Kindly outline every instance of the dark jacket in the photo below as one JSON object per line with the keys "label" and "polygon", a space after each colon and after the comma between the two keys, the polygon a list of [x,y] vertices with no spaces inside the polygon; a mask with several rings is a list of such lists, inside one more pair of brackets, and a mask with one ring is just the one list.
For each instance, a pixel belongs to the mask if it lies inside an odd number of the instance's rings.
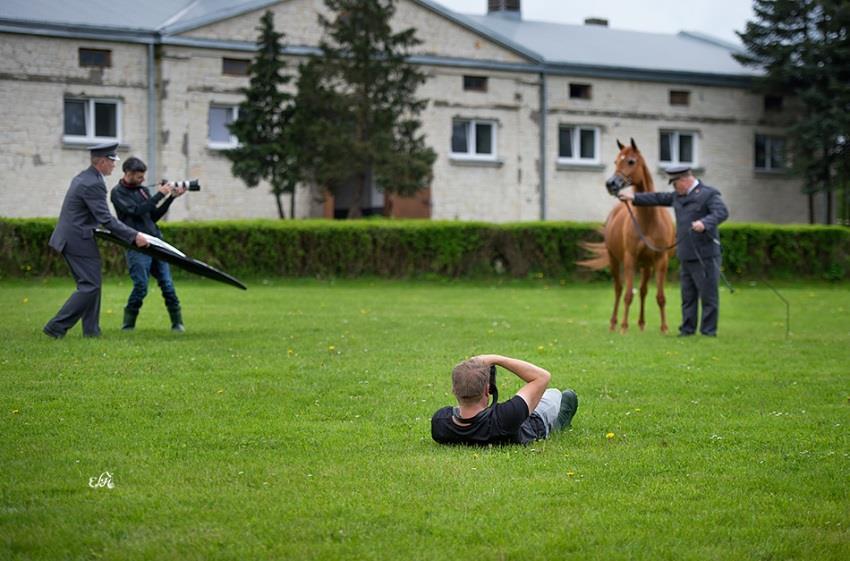
{"label": "dark jacket", "polygon": [[102,175],[92,166],[91,166],[73,178],[64,199],[58,221],[48,244],[57,251],[69,254],[90,257],[98,257],[99,253],[93,232],[96,227],[105,226],[115,234],[131,244],[138,231],[124,224],[111,215],[106,199],[106,187]]}
{"label": "dark jacket", "polygon": [[[676,192],[650,193],[635,193],[634,204],[638,206],[672,206],[675,210],[677,230],[677,257],[683,261],[703,259],[720,256],[721,252],[718,225],[728,218],[728,210],[721,198],[719,191],[699,181],[689,194],[679,196]],[[706,229],[700,233],[692,230],[691,223],[701,219]]]}
{"label": "dark jacket", "polygon": [[165,195],[157,191],[151,196],[146,186],[127,186],[121,179],[111,192],[111,200],[118,216],[122,221],[142,232],[162,238],[161,232],[155,223],[167,212],[174,199],[173,197],[169,197],[163,202]]}

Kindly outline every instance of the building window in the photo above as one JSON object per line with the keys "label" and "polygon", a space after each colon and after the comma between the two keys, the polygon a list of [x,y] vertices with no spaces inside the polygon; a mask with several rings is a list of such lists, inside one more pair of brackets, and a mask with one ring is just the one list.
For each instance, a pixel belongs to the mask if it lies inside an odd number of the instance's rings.
{"label": "building window", "polygon": [[496,156],[496,142],[495,123],[491,121],[459,119],[455,119],[452,126],[451,147],[451,155],[458,158],[495,160]]}
{"label": "building window", "polygon": [[111,51],[102,49],[79,48],[79,67],[111,67]]}
{"label": "building window", "polygon": [[558,163],[599,164],[599,127],[577,126],[560,126],[558,141]]}
{"label": "building window", "polygon": [[672,165],[687,164],[695,167],[697,163],[696,152],[697,154],[697,138],[696,134],[692,132],[676,131],[661,131],[660,136],[660,163],[663,165]]}
{"label": "building window", "polygon": [[73,143],[93,143],[109,141],[120,141],[120,116],[121,105],[119,100],[86,98],[65,98],[64,103],[64,122],[63,141]]}
{"label": "building window", "polygon": [[249,73],[249,69],[251,62],[249,59],[244,59],[222,58],[222,72],[224,75],[239,76],[247,76]]}
{"label": "building window", "polygon": [[755,137],[755,169],[761,171],[780,171],[785,169],[785,139],[781,137],[757,134]]}
{"label": "building window", "polygon": [[569,83],[569,97],[572,99],[585,99],[589,100],[592,96],[592,87],[590,84],[574,83]]}
{"label": "building window", "polygon": [[467,91],[487,92],[488,79],[484,76],[463,75],[463,89]]}
{"label": "building window", "polygon": [[690,103],[690,92],[686,90],[669,90],[669,101],[670,105],[679,106],[688,106]]}
{"label": "building window", "polygon": [[780,95],[764,95],[764,108],[765,112],[781,112],[783,108],[783,97]]}
{"label": "building window", "polygon": [[214,149],[228,149],[238,147],[238,140],[230,131],[227,126],[238,118],[238,106],[234,105],[213,105],[209,107],[208,120],[208,147]]}

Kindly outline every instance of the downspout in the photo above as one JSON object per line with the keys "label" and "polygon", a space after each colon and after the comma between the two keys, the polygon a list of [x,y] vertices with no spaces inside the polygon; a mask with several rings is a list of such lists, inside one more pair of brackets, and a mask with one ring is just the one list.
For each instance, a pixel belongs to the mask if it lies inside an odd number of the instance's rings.
{"label": "downspout", "polygon": [[147,46],[147,66],[148,88],[147,97],[148,111],[147,134],[148,142],[147,153],[149,177],[155,179],[159,175],[157,170],[156,133],[157,111],[156,80],[155,40],[152,40]]}
{"label": "downspout", "polygon": [[546,199],[546,173],[547,169],[546,158],[546,153],[547,107],[547,97],[546,76],[545,72],[540,72],[540,119],[539,117],[540,154],[539,158],[540,164],[540,220],[546,220],[547,216]]}

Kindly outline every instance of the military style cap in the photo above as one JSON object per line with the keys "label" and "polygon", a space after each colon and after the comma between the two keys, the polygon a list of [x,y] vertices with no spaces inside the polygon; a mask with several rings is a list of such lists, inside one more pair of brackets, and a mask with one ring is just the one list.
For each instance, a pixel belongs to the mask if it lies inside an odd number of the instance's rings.
{"label": "military style cap", "polygon": [[676,166],[670,166],[664,169],[668,176],[668,184],[672,184],[676,180],[684,176],[691,174],[691,167],[688,165],[678,165]]}
{"label": "military style cap", "polygon": [[119,145],[118,143],[104,143],[89,147],[90,153],[92,157],[106,157],[114,161],[120,161],[120,159],[117,155],[117,149]]}

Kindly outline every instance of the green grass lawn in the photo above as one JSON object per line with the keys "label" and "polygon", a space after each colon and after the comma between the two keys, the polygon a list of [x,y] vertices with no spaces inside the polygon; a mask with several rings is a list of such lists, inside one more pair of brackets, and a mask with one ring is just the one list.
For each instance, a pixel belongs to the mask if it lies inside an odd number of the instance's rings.
{"label": "green grass lawn", "polygon": [[[172,336],[161,297],[153,286],[135,333],[119,331],[122,308],[130,287],[128,280],[110,279],[104,288],[101,339],[83,340],[78,326],[61,341],[48,340],[39,330],[72,291],[71,280],[0,281],[0,559],[210,560],[215,559],[355,559],[524,560],[537,559],[850,560],[850,290],[847,284],[780,285],[791,306],[791,337],[785,338],[785,306],[764,286],[741,284],[733,296],[723,289],[719,338],[661,336],[653,297],[646,331],[612,335],[607,328],[612,295],[608,284],[566,284],[546,279],[518,282],[253,280],[247,293],[201,280],[177,280],[188,333]],[[552,371],[554,388],[574,387],[581,402],[572,429],[531,446],[476,449],[439,447],[430,440],[430,414],[451,401],[449,370],[459,360],[477,353],[500,353],[530,360]],[[668,291],[671,329],[679,323],[678,286]],[[502,371],[499,378],[503,400],[520,386],[515,377]],[[115,488],[89,488],[89,479],[109,470]]]}

